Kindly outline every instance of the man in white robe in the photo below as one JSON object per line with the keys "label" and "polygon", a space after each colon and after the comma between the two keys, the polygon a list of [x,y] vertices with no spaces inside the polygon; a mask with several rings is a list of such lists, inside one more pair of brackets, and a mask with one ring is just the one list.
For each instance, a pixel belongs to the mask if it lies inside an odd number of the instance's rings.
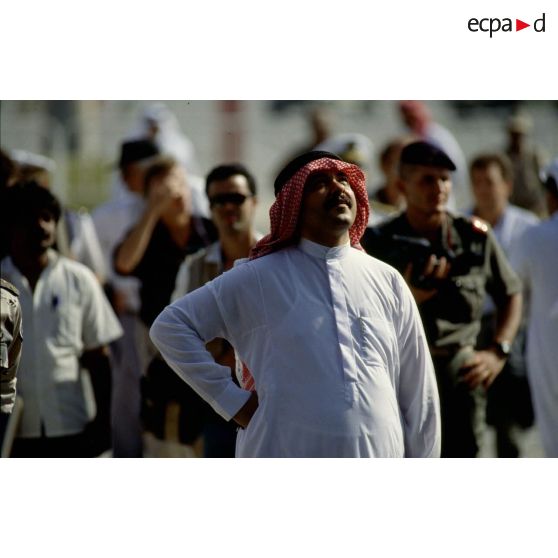
{"label": "man in white robe", "polygon": [[[236,449],[236,457],[436,457],[440,455],[440,423],[438,395],[433,367],[418,310],[406,283],[396,270],[362,252],[359,241],[368,220],[368,201],[363,171],[330,153],[315,151],[297,157],[282,170],[275,183],[276,200],[270,211],[271,232],[253,248],[250,259],[167,307],[151,327],[151,338],[169,365],[227,420],[234,419],[240,426]],[[216,337],[228,339],[245,365],[240,388],[231,378],[229,368],[216,364],[204,344]]]}
{"label": "man in white robe", "polygon": [[539,429],[545,454],[549,457],[558,457],[558,158],[546,170],[544,175],[548,209],[550,217],[526,232],[520,240],[512,255],[511,262],[524,283],[525,288],[528,293],[529,307],[527,345],[527,371],[532,394],[536,423]]}

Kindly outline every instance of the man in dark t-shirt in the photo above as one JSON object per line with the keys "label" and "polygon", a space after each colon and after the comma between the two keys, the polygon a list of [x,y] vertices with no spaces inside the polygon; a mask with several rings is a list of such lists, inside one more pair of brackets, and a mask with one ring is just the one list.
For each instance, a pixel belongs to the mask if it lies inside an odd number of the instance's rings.
{"label": "man in dark t-shirt", "polygon": [[[147,328],[170,301],[178,270],[185,257],[214,242],[217,238],[216,230],[211,220],[192,216],[190,195],[185,173],[178,163],[171,158],[163,157],[153,162],[145,174],[145,195],[147,203],[143,214],[116,249],[114,255],[114,267],[119,274],[136,276],[141,281],[140,294],[141,303],[140,317]],[[193,391],[177,377],[157,354],[149,366],[146,377],[142,379],[142,413],[145,428],[159,439],[169,439],[167,418],[170,403],[178,404],[178,440],[184,444],[190,444],[199,436],[201,408],[205,405]]]}
{"label": "man in dark t-shirt", "polygon": [[216,229],[210,220],[191,215],[191,198],[184,171],[173,159],[164,157],[155,161],[146,171],[144,192],[147,202],[144,212],[114,252],[115,271],[123,275],[133,275],[141,280],[141,304],[140,317],[148,328],[155,318],[170,301],[179,267],[186,255],[191,254],[215,241],[217,237]]}

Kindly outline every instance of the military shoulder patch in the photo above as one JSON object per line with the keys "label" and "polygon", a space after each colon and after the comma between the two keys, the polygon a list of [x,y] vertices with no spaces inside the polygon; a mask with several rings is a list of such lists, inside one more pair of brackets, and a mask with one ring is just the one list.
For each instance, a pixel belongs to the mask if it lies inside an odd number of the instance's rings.
{"label": "military shoulder patch", "polygon": [[471,216],[471,223],[474,230],[481,233],[486,234],[488,233],[489,227],[488,223],[481,219],[475,216]]}

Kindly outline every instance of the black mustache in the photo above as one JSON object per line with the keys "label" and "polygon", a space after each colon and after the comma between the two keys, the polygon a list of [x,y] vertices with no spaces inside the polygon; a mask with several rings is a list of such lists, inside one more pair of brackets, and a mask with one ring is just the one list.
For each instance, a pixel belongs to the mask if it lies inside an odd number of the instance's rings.
{"label": "black mustache", "polygon": [[324,205],[324,209],[328,210],[333,208],[342,203],[347,204],[349,208],[352,208],[352,202],[349,196],[343,193],[336,193],[331,195],[325,200]]}

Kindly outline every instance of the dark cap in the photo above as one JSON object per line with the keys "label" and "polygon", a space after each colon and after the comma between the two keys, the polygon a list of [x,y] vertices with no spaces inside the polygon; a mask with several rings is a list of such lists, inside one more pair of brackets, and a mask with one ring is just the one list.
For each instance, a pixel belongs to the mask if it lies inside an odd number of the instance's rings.
{"label": "dark cap", "polygon": [[327,158],[342,161],[340,157],[332,153],[325,151],[310,151],[297,157],[288,163],[279,173],[274,183],[275,196],[277,196],[283,187],[297,171],[310,162],[323,158]]}
{"label": "dark cap", "polygon": [[558,158],[556,158],[545,168],[540,172],[540,178],[542,182],[545,189],[554,196],[557,197],[558,195]]}
{"label": "dark cap", "polygon": [[129,164],[148,159],[159,154],[160,153],[158,148],[151,140],[134,140],[122,143],[121,148],[121,153],[118,165],[121,168]]}
{"label": "dark cap", "polygon": [[430,143],[422,141],[417,141],[407,145],[402,149],[400,157],[400,164],[419,165],[446,169],[451,171],[455,171],[456,167],[454,163],[443,150]]}

